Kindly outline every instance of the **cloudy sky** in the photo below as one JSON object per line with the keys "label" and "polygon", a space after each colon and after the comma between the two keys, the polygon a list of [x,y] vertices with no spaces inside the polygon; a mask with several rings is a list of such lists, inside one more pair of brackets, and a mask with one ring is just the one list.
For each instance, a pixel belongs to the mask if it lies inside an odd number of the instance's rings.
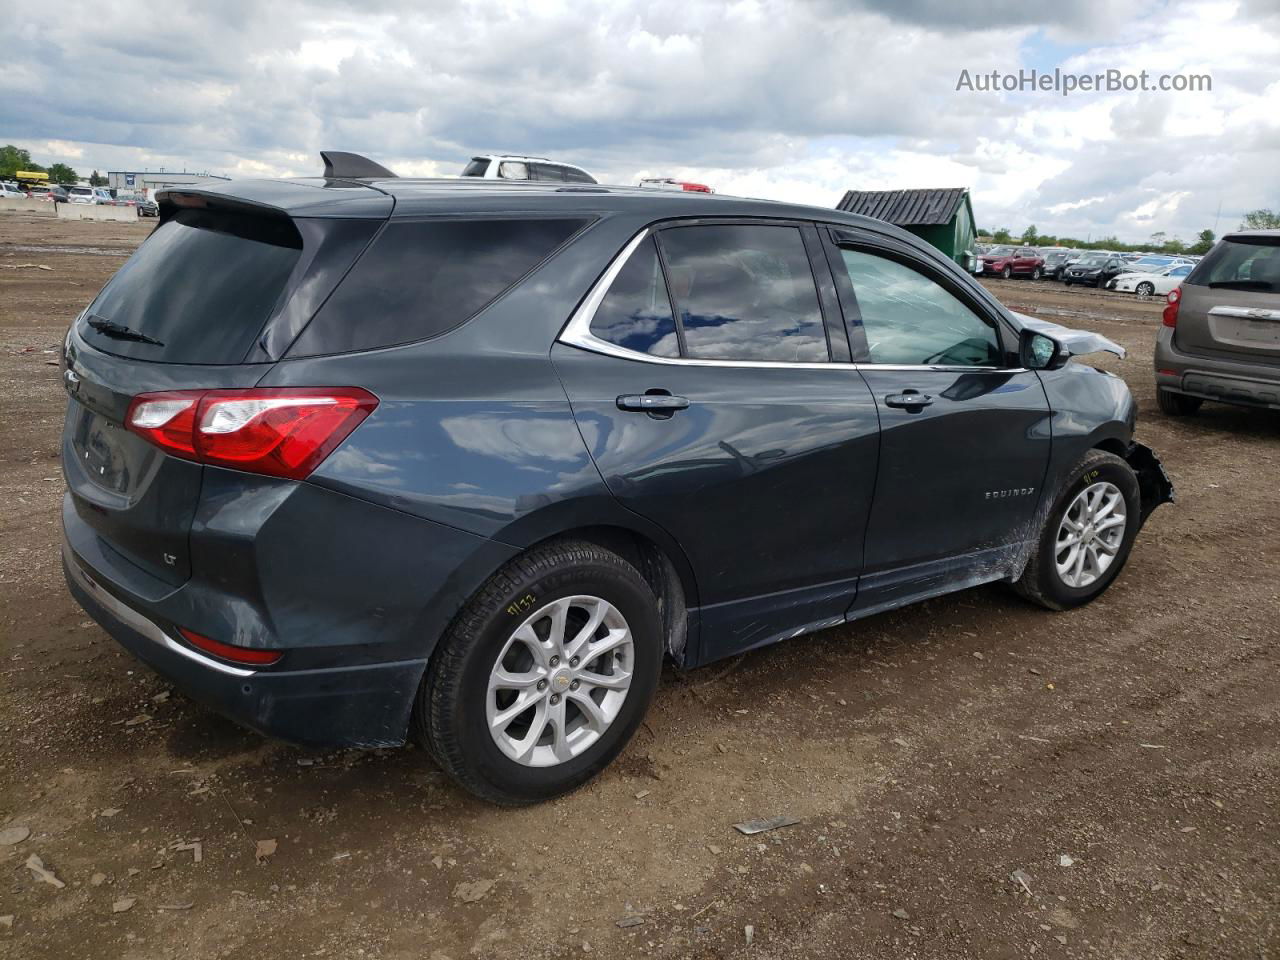
{"label": "cloudy sky", "polygon": [[[455,174],[473,153],[506,152],[552,156],[581,164],[606,182],[633,183],[641,176],[670,175],[707,181],[723,192],[833,206],[845,189],[968,186],[981,226],[1140,240],[1159,230],[1189,240],[1202,228],[1235,228],[1244,210],[1280,206],[1280,0],[1014,0],[749,0],[716,4],[674,0],[598,3],[385,0],[272,0],[63,2],[54,26],[15,0],[0,0],[0,140],[29,148],[40,163],[69,162],[85,175],[89,169],[207,169],[235,177],[315,174],[322,147],[366,153],[403,175]],[[1047,71],[1210,75],[1209,92],[984,92],[956,89],[961,77],[1034,69]]]}

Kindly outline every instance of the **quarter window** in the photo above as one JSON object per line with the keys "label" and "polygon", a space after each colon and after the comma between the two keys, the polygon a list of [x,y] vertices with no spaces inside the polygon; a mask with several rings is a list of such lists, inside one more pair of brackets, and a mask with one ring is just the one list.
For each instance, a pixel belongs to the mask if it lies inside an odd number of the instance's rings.
{"label": "quarter window", "polygon": [[992,323],[976,313],[936,282],[914,269],[892,260],[859,250],[842,248],[841,253],[854,290],[872,362],[887,364],[1000,366],[1002,358],[998,336]]}
{"label": "quarter window", "polygon": [[385,347],[429,338],[445,333],[468,320],[532,270],[586,223],[575,219],[517,220],[393,220],[387,224],[301,335],[289,353],[295,357]]}
{"label": "quarter window", "polygon": [[660,239],[688,357],[701,359],[806,362],[827,361],[829,354],[815,284],[800,231],[796,227],[742,224],[677,227],[661,231]]}
{"label": "quarter window", "polygon": [[662,357],[679,357],[680,353],[675,320],[654,241],[650,236],[636,248],[614,280],[592,319],[591,332],[597,338],[627,349]]}

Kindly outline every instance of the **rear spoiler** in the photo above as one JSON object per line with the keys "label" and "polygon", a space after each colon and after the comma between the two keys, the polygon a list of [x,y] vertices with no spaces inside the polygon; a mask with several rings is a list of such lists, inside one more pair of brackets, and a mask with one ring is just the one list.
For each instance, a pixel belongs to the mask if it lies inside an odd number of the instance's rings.
{"label": "rear spoiler", "polygon": [[188,187],[173,187],[157,191],[156,198],[161,207],[162,222],[184,208],[229,210],[247,215],[299,218],[387,219],[395,205],[393,197],[368,180],[332,180],[318,178],[275,180],[234,180]]}

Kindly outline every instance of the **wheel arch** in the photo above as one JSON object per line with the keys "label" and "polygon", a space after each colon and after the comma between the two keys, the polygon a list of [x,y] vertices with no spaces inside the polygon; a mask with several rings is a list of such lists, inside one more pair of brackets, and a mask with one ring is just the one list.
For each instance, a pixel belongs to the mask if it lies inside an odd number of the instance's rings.
{"label": "wheel arch", "polygon": [[693,632],[689,610],[696,605],[697,592],[693,572],[682,550],[673,542],[661,543],[648,532],[633,526],[614,523],[595,523],[565,529],[528,545],[522,553],[558,540],[578,540],[592,543],[622,557],[640,573],[657,598],[664,629],[666,651],[679,666],[689,662],[689,643]]}

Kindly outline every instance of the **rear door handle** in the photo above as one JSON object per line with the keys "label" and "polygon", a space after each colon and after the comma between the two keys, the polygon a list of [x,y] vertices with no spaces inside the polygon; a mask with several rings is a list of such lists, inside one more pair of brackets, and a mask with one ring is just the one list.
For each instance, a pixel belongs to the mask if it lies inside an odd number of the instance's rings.
{"label": "rear door handle", "polygon": [[677,411],[686,409],[690,406],[690,402],[687,398],[665,394],[642,394],[640,395],[621,395],[616,398],[616,405],[621,410],[630,411],[660,413],[664,412],[669,414]]}
{"label": "rear door handle", "polygon": [[927,395],[910,391],[902,393],[887,395],[884,399],[885,404],[890,407],[912,410],[918,410],[933,403],[933,398]]}

